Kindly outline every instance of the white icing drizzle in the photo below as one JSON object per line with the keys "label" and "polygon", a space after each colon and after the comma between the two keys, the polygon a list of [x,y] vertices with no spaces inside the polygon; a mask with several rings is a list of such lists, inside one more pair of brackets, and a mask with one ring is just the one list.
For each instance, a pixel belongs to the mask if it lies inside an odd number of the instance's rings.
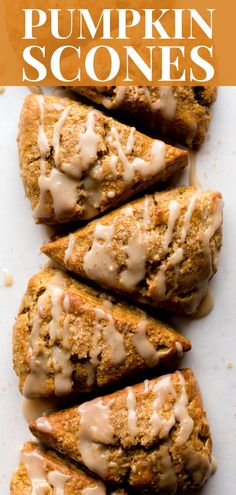
{"label": "white icing drizzle", "polygon": [[45,471],[43,467],[43,458],[41,454],[36,450],[33,451],[21,453],[20,462],[26,467],[29,479],[31,483],[32,491],[32,495],[41,495],[46,491],[44,490],[49,488],[49,485]]}
{"label": "white icing drizzle", "polygon": [[55,109],[55,110],[59,111],[63,111],[65,109],[64,105],[62,105],[58,103],[54,103],[54,105],[53,105]]}
{"label": "white icing drizzle", "polygon": [[[145,277],[146,267],[146,260],[148,256],[148,229],[150,225],[150,221],[149,209],[151,205],[151,197],[145,197],[143,215],[143,222],[137,222],[137,227],[133,235],[129,238],[128,245],[123,248],[123,250],[127,255],[126,265],[127,267],[120,275],[120,283],[128,290],[133,290],[140,281]],[[122,214],[129,216],[133,216],[133,208],[129,206],[122,209]]]}
{"label": "white icing drizzle", "polygon": [[179,381],[181,386],[181,393],[180,397],[176,401],[174,407],[174,411],[176,420],[180,423],[180,429],[176,437],[176,446],[180,446],[184,445],[189,438],[193,430],[194,426],[193,419],[189,416],[187,408],[188,402],[188,397],[186,391],[184,378],[181,372],[177,372]]}
{"label": "white icing drizzle", "polygon": [[[71,312],[70,311],[70,298],[69,294],[65,294],[63,300],[62,304],[63,310],[67,313]],[[64,326],[65,328],[65,325]]]}
{"label": "white icing drizzle", "polygon": [[109,451],[99,442],[106,444],[113,442],[114,432],[109,420],[110,412],[110,408],[115,400],[108,401],[110,402],[104,406],[103,399],[99,398],[92,401],[85,403],[78,407],[78,412],[80,416],[80,429],[78,447],[82,460],[86,467],[102,477],[106,476],[107,471],[109,467],[109,463],[108,459]]}
{"label": "white icing drizzle", "polygon": [[181,204],[174,200],[171,200],[169,204],[169,216],[167,228],[163,237],[162,244],[162,252],[165,254],[168,250],[169,245],[172,241],[174,227],[180,215],[181,211]]}
{"label": "white icing drizzle", "polygon": [[151,149],[151,156],[150,163],[138,157],[134,157],[133,161],[129,161],[123,148],[121,144],[119,134],[116,128],[113,125],[107,138],[109,145],[115,148],[117,152],[119,158],[123,166],[123,179],[126,184],[130,184],[134,178],[135,170],[139,172],[144,180],[148,178],[151,175],[155,175],[166,167],[165,158],[166,146],[164,142],[158,140],[154,140]]}
{"label": "white icing drizzle", "polygon": [[[181,387],[180,395],[178,395],[172,383],[171,375],[168,375],[158,380],[153,390],[156,395],[156,397],[153,403],[153,412],[150,419],[152,430],[152,437],[156,437],[157,433],[160,438],[167,438],[171,429],[178,420],[178,422],[180,427],[176,436],[176,445],[181,446],[185,444],[192,432],[194,427],[194,423],[191,417],[189,416],[187,408],[188,403],[188,399],[185,386],[185,381],[181,372],[177,372],[179,383]],[[160,412],[169,396],[172,396],[176,399],[172,410],[168,417],[162,417]]]}
{"label": "white icing drizzle", "polygon": [[198,486],[201,486],[209,479],[210,475],[214,473],[211,462],[212,460],[206,454],[198,452],[189,446],[185,451],[184,459],[187,468],[190,472],[195,484]]}
{"label": "white icing drizzle", "polygon": [[133,342],[136,349],[138,353],[144,360],[149,367],[153,367],[157,365],[159,361],[159,353],[155,349],[151,343],[149,341],[146,334],[146,330],[147,322],[145,313],[144,312],[144,316],[138,325],[136,329],[136,332],[133,337]]}
{"label": "white icing drizzle", "polygon": [[91,471],[97,474],[102,478],[106,477],[109,466],[108,458],[109,454],[109,450],[103,446],[85,438],[81,438],[79,441],[78,446],[82,461],[87,468]]}
{"label": "white icing drizzle", "polygon": [[136,401],[135,393],[134,392],[132,388],[133,387],[127,387],[126,392],[127,390],[127,397],[126,401],[128,412],[128,430],[131,437],[133,438],[137,435],[138,431],[137,424]]}
{"label": "white icing drizzle", "polygon": [[124,336],[120,332],[116,330],[115,323],[114,319],[111,312],[112,308],[112,304],[109,300],[103,302],[103,307],[96,308],[96,318],[102,331],[101,320],[108,321],[103,328],[103,334],[105,342],[109,346],[110,350],[110,354],[109,356],[112,364],[116,365],[121,363],[126,357],[126,353],[124,343]]}
{"label": "white icing drizzle", "polygon": [[177,350],[178,356],[179,358],[183,357],[183,347],[181,343],[179,342],[175,342],[175,346]]}
{"label": "white icing drizzle", "polygon": [[56,470],[52,471],[50,471],[47,476],[49,482],[52,487],[54,488],[55,492],[56,495],[64,495],[64,490],[66,481],[71,478],[70,477],[70,476],[63,474]]}
{"label": "white icing drizzle", "polygon": [[[78,184],[70,178],[65,175],[58,170],[53,168],[48,176],[46,174],[46,163],[45,159],[50,150],[48,141],[44,127],[44,97],[39,95],[40,96],[36,96],[40,111],[40,117],[38,133],[38,140],[37,140],[40,153],[40,157],[41,163],[40,167],[41,171],[38,181],[40,192],[39,202],[34,210],[34,217],[37,218],[43,217],[47,218],[50,214],[46,201],[46,193],[50,192],[53,202],[53,206],[56,218],[59,219],[66,211],[70,211],[75,207],[77,200],[77,188]],[[64,111],[63,113],[57,124],[55,125],[53,142],[55,147],[55,160],[58,161],[60,131],[65,119]],[[64,110],[69,110],[70,107]]]}
{"label": "white icing drizzle", "polygon": [[154,437],[158,434],[159,438],[166,438],[169,434],[169,432],[175,423],[175,418],[173,412],[169,415],[170,416],[165,418],[160,415],[159,411],[164,405],[168,396],[171,394],[173,395],[173,387],[171,383],[171,377],[172,376],[168,375],[158,380],[154,387],[153,391],[156,397],[153,403],[153,412],[150,418],[150,421],[152,428],[151,436]]}
{"label": "white icing drizzle", "polygon": [[105,406],[102,398],[98,398],[91,401],[84,403],[78,407],[78,412],[80,415],[80,431],[83,436],[86,434],[87,437],[96,442],[112,443],[114,436],[114,430],[109,421],[110,413],[110,409],[113,403],[114,403],[114,399],[109,401]]}
{"label": "white icing drizzle", "polygon": [[84,219],[89,219],[93,217],[98,214],[100,205],[101,205],[102,200],[103,196],[101,190],[100,190],[98,185],[98,181],[95,181],[91,176],[87,176],[80,184],[83,186],[85,195],[84,198]]}
{"label": "white icing drizzle", "polygon": [[122,208],[121,211],[122,215],[129,216],[133,215],[133,210],[132,206],[126,206]]}
{"label": "white icing drizzle", "polygon": [[182,227],[180,239],[181,243],[184,243],[186,239],[190,226],[191,219],[196,206],[196,202],[200,194],[200,192],[198,191],[194,193],[190,199],[186,213],[185,212],[183,227]]}
{"label": "white icing drizzle", "polygon": [[43,95],[43,90],[41,86],[28,86],[29,91],[33,94],[38,95]]}
{"label": "white icing drizzle", "polygon": [[189,121],[188,124],[188,134],[186,139],[186,143],[187,145],[191,145],[197,132],[198,126],[197,122],[195,121]]}
{"label": "white icing drizzle", "polygon": [[166,280],[165,267],[161,266],[157,274],[156,279],[156,295],[161,299],[163,299],[166,293]]}
{"label": "white icing drizzle", "polygon": [[[95,312],[95,319],[93,327],[93,332],[91,336],[91,342],[89,354],[89,360],[85,364],[87,372],[87,386],[90,387],[94,384],[96,373],[96,368],[99,362],[98,357],[104,349],[104,343],[109,347],[108,354],[110,361],[113,365],[117,365],[126,359],[126,353],[123,334],[116,330],[115,320],[112,314],[112,310],[113,306],[111,302],[105,299],[102,306],[94,308]],[[86,312],[86,307],[83,308]]]}
{"label": "white icing drizzle", "polygon": [[71,107],[67,106],[63,111],[59,119],[55,125],[54,128],[53,139],[54,155],[54,159],[56,167],[58,167],[60,163],[59,154],[60,150],[60,146],[61,130],[64,124],[69,112]]}
{"label": "white icing drizzle", "polygon": [[136,128],[134,127],[132,127],[130,131],[130,132],[126,145],[126,154],[128,155],[132,154],[133,149],[135,141],[135,136]]}
{"label": "white icing drizzle", "polygon": [[42,172],[40,176],[38,182],[40,190],[40,197],[39,202],[34,211],[34,217],[37,218],[43,217],[47,218],[50,214],[47,207],[46,200],[46,193],[50,192],[53,201],[53,205],[55,216],[57,220],[63,218],[75,208],[77,203],[78,195],[77,189],[78,187],[78,182],[75,180],[69,177],[55,168],[52,168],[49,175],[47,176]]}
{"label": "white icing drizzle", "polygon": [[147,378],[144,382],[144,389],[143,393],[145,394],[149,393],[150,389],[150,382]]}
{"label": "white icing drizzle", "polygon": [[197,175],[197,152],[195,151],[190,151],[189,156],[189,185],[194,187],[197,189],[201,190],[202,188],[202,186]]}
{"label": "white icing drizzle", "polygon": [[[121,217],[116,216],[111,225],[107,226],[97,223],[95,227],[92,247],[85,256],[83,262],[83,268],[89,278],[113,286],[116,280],[117,275],[117,266],[114,259],[112,246],[112,242],[115,230],[115,226],[116,220]],[[126,246],[121,248],[127,256],[125,263],[126,265],[120,274],[119,279],[120,284],[128,290],[133,290],[140,281],[145,277],[146,265],[146,261],[148,254],[148,232],[149,220],[148,213],[149,199],[146,199],[144,211],[144,221],[137,222],[137,226],[134,232],[130,237]],[[126,207],[121,210],[121,215],[125,215],[129,216],[133,214],[133,207]]]}
{"label": "white icing drizzle", "polygon": [[[84,365],[86,369],[87,373],[87,375],[86,384],[88,388],[92,387],[93,383],[94,385],[96,375],[95,374],[95,367],[91,362],[87,361]],[[92,361],[92,356],[91,359]]]}
{"label": "white icing drizzle", "polygon": [[20,458],[20,462],[25,465],[31,483],[32,491],[32,495],[42,495],[47,492],[50,487],[53,487],[55,495],[64,495],[65,484],[67,480],[71,477],[62,473],[56,470],[47,473],[44,468],[44,458],[39,451],[36,449],[30,452],[22,452]]}
{"label": "white icing drizzle", "polygon": [[[145,86],[141,86],[141,90],[144,94],[147,102],[152,112],[160,111],[163,117],[169,120],[173,120],[176,114],[176,109],[177,103],[176,99],[174,95],[172,86],[164,86],[158,87],[159,93],[159,98],[153,102],[151,93],[150,88]],[[126,88],[125,86],[116,86],[116,94],[109,97],[103,97],[102,103],[106,108],[111,109],[115,109],[121,106],[125,98]],[[191,137],[194,132],[190,130]]]}
{"label": "white icing drizzle", "polygon": [[[190,226],[191,219],[196,206],[196,202],[201,192],[197,191],[191,196],[188,207],[184,216],[184,220],[180,236],[180,246],[177,244],[172,254],[168,257],[168,262],[175,270],[176,280],[176,284],[178,279],[179,271],[179,266],[183,259],[184,255],[183,245],[187,237]],[[164,237],[162,244],[162,252],[166,253],[169,245],[172,240],[174,226],[179,217],[181,213],[181,208],[180,204],[175,201],[171,201],[169,207],[170,212],[168,226],[166,231]],[[166,291],[166,271],[168,267],[167,264],[165,267],[161,266],[157,275],[156,281],[157,285],[156,293],[160,299],[164,298]]]}
{"label": "white icing drizzle", "polygon": [[144,201],[144,212],[143,219],[146,226],[147,224],[147,226],[151,224],[151,220],[150,213],[152,202],[152,197],[150,196],[145,196]]}
{"label": "white icing drizzle", "polygon": [[127,254],[127,258],[126,263],[127,269],[123,270],[120,276],[120,283],[128,290],[133,290],[140,281],[144,279],[145,275],[146,267],[147,249],[143,233],[141,231],[140,226],[138,226],[137,230],[130,238],[127,246],[123,248],[124,252]]}
{"label": "white icing drizzle", "polygon": [[167,446],[163,446],[160,450],[161,454],[161,471],[159,479],[159,486],[161,489],[168,490],[169,495],[177,493],[176,492],[177,488],[177,478],[174,470],[169,452]]}
{"label": "white icing drizzle", "polygon": [[114,234],[115,228],[115,223],[116,219],[114,219],[111,225],[105,225],[98,223],[95,226],[93,243],[90,249],[85,256],[83,262],[83,268],[88,277],[95,280],[105,283],[114,283],[115,278],[116,274],[116,266],[114,262],[112,251],[112,239]]}
{"label": "white icing drizzle", "polygon": [[[167,228],[165,232],[162,241],[161,252],[164,256],[168,252],[168,248],[171,242],[172,242],[174,227],[176,223],[179,218],[181,211],[181,205],[177,201],[173,200],[169,204],[169,216]],[[156,277],[156,294],[160,299],[164,298],[166,291],[166,267],[160,266],[159,270]]]}
{"label": "white icing drizzle", "polygon": [[[23,395],[28,398],[43,396],[46,394],[46,380],[48,371],[48,367],[47,360],[45,354],[41,354],[38,342],[41,328],[40,325],[40,316],[38,312],[31,322],[31,332],[29,342],[30,369],[30,373],[26,377],[24,384],[23,391]],[[38,310],[40,310],[40,301],[38,301]],[[42,301],[42,296],[38,299]]]}
{"label": "white icing drizzle", "polygon": [[97,158],[98,145],[101,139],[99,134],[94,131],[95,121],[95,111],[91,110],[87,116],[86,127],[86,131],[80,135],[79,139],[80,155],[80,161],[82,170],[87,170],[88,167],[95,162],[96,162]]}
{"label": "white icing drizzle", "polygon": [[102,101],[102,104],[108,109],[115,109],[119,107],[123,102],[125,97],[126,90],[126,86],[116,86],[116,90],[115,99],[112,95],[112,97],[104,97]]}
{"label": "white icing drizzle", "polygon": [[110,162],[109,162],[112,174],[114,175],[112,176],[116,178],[117,174],[117,166],[119,158],[116,155],[112,154],[110,158]]}
{"label": "white icing drizzle", "polygon": [[72,389],[72,378],[73,366],[70,360],[70,345],[68,341],[68,320],[65,318],[63,327],[60,321],[62,314],[69,311],[70,303],[68,299],[68,295],[64,293],[62,289],[51,284],[48,284],[47,288],[43,294],[39,297],[37,304],[37,312],[32,322],[32,327],[29,344],[30,362],[30,371],[25,380],[23,392],[25,396],[30,398],[45,395],[46,389],[46,383],[49,373],[48,357],[40,342],[41,318],[45,302],[49,295],[51,300],[51,320],[49,324],[49,346],[51,353],[51,366],[53,366],[55,391],[55,395],[59,396],[69,394]]}
{"label": "white icing drizzle", "polygon": [[209,225],[206,230],[202,233],[202,239],[207,248],[209,248],[209,245],[210,241],[214,235],[221,225],[222,223],[222,215],[223,203],[222,199],[217,197],[215,200],[215,205],[213,215]]}
{"label": "white icing drizzle", "polygon": [[22,409],[23,415],[26,421],[28,422],[34,420],[35,420],[41,416],[44,416],[55,410],[59,407],[61,406],[61,401],[60,401],[54,397],[53,398],[37,399],[27,399],[23,396],[22,405]]}
{"label": "white icing drizzle", "polygon": [[152,96],[149,87],[141,87],[144,93],[148,104],[152,112],[160,111],[163,117],[169,120],[173,120],[176,114],[176,109],[177,103],[176,99],[174,95],[172,86],[162,86],[158,87],[159,93],[159,98],[155,101],[152,100]]}
{"label": "white icing drizzle", "polygon": [[72,255],[76,242],[76,236],[74,234],[70,234],[68,240],[68,245],[66,251],[65,249],[64,262],[66,265],[67,263],[70,259]]}
{"label": "white icing drizzle", "polygon": [[34,98],[36,98],[39,106],[40,112],[40,118],[39,123],[38,136],[37,143],[39,148],[41,160],[45,158],[50,151],[48,141],[44,127],[44,97],[40,95],[38,95]]}
{"label": "white icing drizzle", "polygon": [[97,186],[98,177],[94,178],[87,176],[80,184],[77,179],[80,179],[82,172],[87,170],[97,159],[97,150],[100,137],[94,130],[95,118],[95,113],[92,109],[87,115],[86,128],[85,132],[80,134],[78,146],[79,148],[79,156],[71,163],[65,162],[61,163],[60,156],[60,134],[71,107],[67,106],[63,111],[58,121],[55,125],[53,135],[54,158],[56,167],[60,167],[61,171],[54,167],[47,176],[46,173],[46,163],[45,159],[50,150],[46,134],[44,128],[44,100],[42,96],[37,96],[40,109],[40,119],[38,137],[38,142],[41,160],[41,172],[38,181],[40,192],[39,202],[34,211],[35,218],[41,218],[50,216],[47,203],[47,193],[51,193],[56,220],[66,217],[66,213],[70,213],[77,205],[78,195],[78,187],[83,186],[85,191],[84,206],[84,218],[89,218],[96,214],[101,203],[102,196],[101,192]]}
{"label": "white icing drizzle", "polygon": [[36,426],[39,431],[46,433],[50,433],[52,430],[52,426],[48,420],[47,418],[42,416],[37,419],[36,420]]}
{"label": "white icing drizzle", "polygon": [[206,293],[201,302],[197,312],[194,316],[195,319],[199,319],[204,317],[209,314],[212,310],[214,306],[214,295],[212,291],[208,288]]}
{"label": "white icing drizzle", "polygon": [[82,495],[106,495],[106,488],[103,482],[99,481],[97,481],[95,486],[91,487],[84,488],[81,492]]}
{"label": "white icing drizzle", "polygon": [[[88,170],[90,166],[96,163],[97,159],[98,145],[101,139],[100,135],[96,133],[94,129],[95,125],[95,116],[96,112],[92,110],[88,112],[85,127],[85,131],[79,134],[78,145],[78,152],[72,162],[64,162],[61,166],[62,170],[66,173],[72,176],[73,178],[80,179],[83,172]],[[84,183],[84,181],[81,182]]]}

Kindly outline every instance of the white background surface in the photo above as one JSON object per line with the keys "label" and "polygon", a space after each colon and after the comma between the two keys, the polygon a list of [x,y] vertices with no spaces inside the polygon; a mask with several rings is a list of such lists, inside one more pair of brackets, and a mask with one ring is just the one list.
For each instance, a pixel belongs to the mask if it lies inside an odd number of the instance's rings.
{"label": "white background surface", "polygon": [[[220,190],[223,194],[225,203],[224,214],[224,238],[219,271],[211,283],[215,296],[215,306],[212,312],[202,320],[194,321],[178,319],[176,326],[192,340],[193,349],[182,362],[182,366],[191,366],[196,374],[201,388],[205,406],[211,427],[214,445],[214,452],[218,465],[218,470],[201,492],[201,495],[236,495],[236,295],[236,265],[235,260],[236,244],[236,88],[219,88],[217,103],[214,105],[213,118],[208,138],[198,154],[197,163],[198,175],[205,189],[212,188]],[[5,495],[9,493],[9,479],[18,462],[18,453],[22,443],[30,437],[22,412],[22,399],[18,391],[16,378],[12,369],[11,340],[11,329],[19,307],[20,301],[30,276],[39,270],[45,260],[39,253],[39,247],[47,238],[46,230],[42,227],[34,225],[29,204],[25,197],[19,174],[16,138],[19,114],[24,95],[28,93],[27,88],[7,88],[0,99],[0,268],[7,268],[14,276],[14,285],[7,289],[3,284],[3,275],[0,271],[0,448],[0,494]],[[230,361],[233,365],[232,370],[226,367]]]}

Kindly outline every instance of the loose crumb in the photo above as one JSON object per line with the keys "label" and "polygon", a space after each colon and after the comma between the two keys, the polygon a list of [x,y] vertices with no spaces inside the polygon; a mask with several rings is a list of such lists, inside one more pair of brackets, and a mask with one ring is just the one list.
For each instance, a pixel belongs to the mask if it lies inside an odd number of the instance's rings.
{"label": "loose crumb", "polygon": [[233,364],[230,362],[228,362],[227,367],[228,369],[232,369],[233,368]]}
{"label": "loose crumb", "polygon": [[13,284],[13,277],[11,273],[7,270],[3,268],[0,270],[2,271],[4,275],[4,279],[3,282],[5,287],[11,287]]}

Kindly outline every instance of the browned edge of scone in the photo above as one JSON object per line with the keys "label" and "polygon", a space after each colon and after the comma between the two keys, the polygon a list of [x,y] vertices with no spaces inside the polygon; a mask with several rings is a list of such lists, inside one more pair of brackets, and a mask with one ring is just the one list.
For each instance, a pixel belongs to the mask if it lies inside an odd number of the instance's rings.
{"label": "browned edge of scone", "polygon": [[[187,212],[188,202],[195,193],[199,194],[198,205],[191,218],[189,235],[183,246],[186,252],[184,261],[181,265],[181,273],[176,288],[172,282],[174,277],[173,271],[169,270],[166,275],[170,277],[167,296],[161,299],[156,296],[155,287],[148,284],[157,267],[154,256],[147,258],[145,275],[141,283],[136,286],[134,290],[127,291],[121,286],[118,275],[113,275],[112,283],[87,275],[84,269],[84,258],[91,249],[93,243],[96,224],[111,225],[116,218],[120,221],[115,223],[115,240],[112,245],[114,257],[116,257],[116,250],[122,257],[122,250],[120,246],[127,247],[126,231],[131,230],[134,215],[137,225],[137,218],[144,210],[144,197],[127,204],[133,211],[133,217],[128,215],[120,208],[104,216],[100,219],[92,221],[88,225],[77,230],[73,234],[76,239],[73,253],[65,263],[65,252],[68,246],[69,236],[63,236],[42,246],[41,251],[63,267],[85,279],[91,279],[98,284],[122,295],[157,308],[179,312],[192,316],[196,314],[202,300],[206,293],[209,280],[217,272],[218,260],[222,242],[222,216],[221,223],[212,236],[209,242],[209,251],[199,237],[208,226],[208,222],[213,228],[215,211],[218,204],[223,205],[221,193],[214,191],[197,192],[193,187],[178,187],[148,196],[154,203],[152,210],[152,216],[154,224],[154,234],[160,232],[164,224],[168,225],[169,205],[171,200],[177,200]],[[118,268],[123,270],[127,261],[122,258],[122,262],[118,262]],[[181,229],[177,225],[176,233],[177,244]]]}
{"label": "browned edge of scone", "polygon": [[[13,361],[15,371],[19,378],[19,389],[23,393],[25,381],[30,372],[30,337],[32,330],[32,323],[38,310],[39,299],[45,292],[49,283],[53,283],[54,279],[61,277],[63,296],[69,297],[73,328],[70,352],[71,356],[70,361],[73,366],[72,379],[73,386],[72,395],[86,390],[87,370],[86,363],[89,362],[92,343],[91,339],[94,331],[94,323],[96,319],[96,308],[103,308],[104,302],[109,301],[112,305],[112,317],[117,331],[124,336],[125,358],[118,364],[112,362],[112,358],[107,355],[107,346],[104,340],[97,366],[94,370],[94,382],[91,386],[90,390],[117,382],[155,366],[155,361],[152,365],[148,365],[134,346],[133,339],[139,325],[143,322],[144,314],[137,308],[102,291],[97,291],[74,279],[59,269],[53,268],[46,268],[30,278],[13,330]],[[152,345],[154,350],[158,352],[158,360],[156,364],[159,368],[164,366],[169,367],[183,353],[191,349],[191,343],[187,338],[176,332],[168,325],[148,315],[145,318],[145,330],[148,340]],[[50,298],[41,308],[41,324],[42,334],[40,340],[42,348],[50,350],[49,343],[49,324],[52,318]],[[55,396],[55,373],[50,367],[42,396]],[[66,318],[66,313],[62,312],[62,318]],[[48,359],[51,360],[51,350],[48,355]],[[65,319],[62,319],[61,324],[64,325]]]}
{"label": "browned edge of scone", "polygon": [[[67,211],[61,212],[60,217],[56,215],[52,196],[48,189],[44,195],[45,206],[48,212],[46,216],[40,214],[35,216],[36,223],[54,224],[86,219],[95,217],[102,212],[124,203],[130,197],[160,182],[164,182],[176,172],[187,166],[188,162],[188,153],[184,150],[166,145],[165,161],[166,167],[156,172],[151,173],[149,177],[144,178],[136,171],[135,176],[128,188],[123,181],[123,173],[114,180],[110,170],[108,160],[110,151],[107,156],[107,145],[104,140],[104,129],[115,125],[121,136],[131,130],[129,126],[120,123],[109,117],[104,116],[102,112],[96,110],[98,131],[102,140],[98,146],[98,157],[103,168],[104,180],[96,185],[102,188],[102,197],[101,202],[94,213],[89,217],[85,215],[85,202],[86,192],[83,179],[89,176],[89,171],[78,181],[77,192],[77,202]],[[26,196],[30,201],[33,212],[40,201],[40,191],[38,180],[41,174],[41,159],[38,144],[39,108],[34,94],[26,97],[22,110],[18,137],[21,177],[24,185]],[[67,146],[72,148],[70,132],[70,127],[79,122],[80,112],[83,117],[90,108],[73,100],[68,100],[56,97],[44,97],[45,107],[45,117],[47,121],[47,127],[49,134],[49,152],[44,158],[47,170],[47,176],[55,167],[55,151],[52,142],[52,128],[58,121],[57,111],[53,109],[53,104],[71,106],[71,114],[66,119],[60,133],[60,138],[63,143],[62,149],[66,149]],[[133,153],[133,157],[137,155],[141,158],[147,155],[148,147],[150,152],[152,141],[149,137],[137,132]],[[111,190],[115,193],[113,198],[107,195]],[[102,164],[103,156],[107,161]]]}
{"label": "browned edge of scone", "polygon": [[[168,119],[163,116],[160,111],[153,111],[148,106],[146,98],[144,93],[139,93],[136,86],[127,86],[124,99],[118,107],[106,110],[113,115],[118,114],[121,121],[127,120],[131,125],[137,122],[141,130],[145,130],[153,136],[158,136],[163,135],[178,141],[192,149],[198,149],[205,140],[211,119],[212,115],[211,108],[216,99],[217,93],[217,87],[199,86],[173,86],[173,92],[177,100],[176,114],[173,119]],[[116,96],[117,86],[105,86],[103,90],[95,86],[85,87],[80,86],[71,88],[76,92],[98,104],[103,104],[104,97],[112,100]],[[153,101],[158,98],[158,87],[151,87],[157,90],[156,96]],[[193,130],[196,125],[196,131]]]}
{"label": "browned edge of scone", "polygon": [[[105,495],[111,493],[111,490],[106,487],[102,481],[91,475],[80,467],[67,458],[60,455],[54,451],[48,450],[42,445],[32,442],[28,442],[22,447],[19,465],[12,477],[10,484],[10,495],[31,495],[32,491],[32,486],[29,474],[27,468],[24,463],[24,454],[29,455],[29,464],[30,462],[30,456],[34,451],[39,457],[34,460],[31,459],[33,471],[35,465],[40,471],[45,472],[45,479],[49,484],[48,488],[52,487],[47,476],[50,473],[59,473],[58,481],[59,480],[58,489],[60,486],[60,480],[64,480],[64,487],[63,495],[83,495],[85,489],[94,491],[97,490],[101,495]],[[119,489],[116,494],[123,495],[127,493],[124,489]]]}
{"label": "browned edge of scone", "polygon": [[[198,384],[191,369],[185,369],[172,374],[172,380],[178,380],[179,373],[184,379],[188,403],[186,405],[189,417],[193,423],[193,428],[183,445],[178,444],[177,440],[180,429],[179,423],[175,423],[172,427],[167,438],[159,436],[154,440],[149,441],[150,427],[149,419],[151,414],[150,405],[150,392],[144,394],[144,384],[140,383],[132,387],[137,399],[142,395],[142,418],[138,424],[139,435],[132,440],[128,428],[126,407],[127,390],[121,390],[103,398],[103,404],[110,407],[109,421],[113,427],[115,438],[102,443],[98,442],[109,456],[109,466],[107,472],[103,476],[107,481],[121,483],[125,480],[130,485],[143,493],[158,492],[160,461],[159,455],[163,455],[163,446],[167,448],[175,474],[177,487],[180,493],[203,485],[212,472],[212,459],[211,455],[212,443],[208,424],[203,406]],[[83,461],[80,454],[79,447],[80,415],[77,407],[75,407],[29,423],[31,433],[51,447],[79,462]],[[190,461],[193,453],[196,462]],[[177,381],[174,386],[179,388],[179,382]],[[154,379],[151,383],[157,383]]]}

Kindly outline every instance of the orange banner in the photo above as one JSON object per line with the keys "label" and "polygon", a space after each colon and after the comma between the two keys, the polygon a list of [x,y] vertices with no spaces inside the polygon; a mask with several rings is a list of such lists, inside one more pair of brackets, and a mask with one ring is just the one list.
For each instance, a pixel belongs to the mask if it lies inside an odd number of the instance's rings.
{"label": "orange banner", "polygon": [[0,85],[87,85],[120,84],[124,85],[137,84],[151,85],[156,84],[203,85],[236,85],[236,65],[234,59],[234,42],[236,11],[236,2],[217,0],[165,0],[161,1],[123,0],[110,1],[74,0],[16,0],[12,3],[7,0],[0,0],[1,15],[0,20],[1,37],[0,54]]}

